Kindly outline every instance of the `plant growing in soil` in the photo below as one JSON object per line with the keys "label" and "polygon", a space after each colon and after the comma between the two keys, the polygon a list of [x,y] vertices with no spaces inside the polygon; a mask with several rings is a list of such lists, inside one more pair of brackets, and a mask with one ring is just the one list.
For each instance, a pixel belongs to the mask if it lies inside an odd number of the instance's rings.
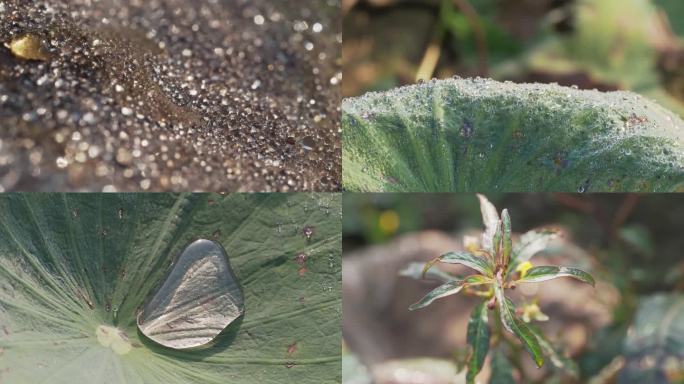
{"label": "plant growing in soil", "polygon": [[[559,266],[533,266],[529,259],[546,248],[557,235],[557,230],[532,230],[522,235],[515,245],[512,240],[511,221],[508,211],[504,209],[499,216],[495,207],[483,195],[478,195],[485,228],[479,246],[469,246],[468,250],[447,252],[427,263],[421,268],[414,263],[402,274],[419,278],[429,277],[444,281],[444,283],[430,292],[418,302],[410,306],[410,310],[425,308],[437,299],[462,292],[479,297],[483,300],[472,311],[467,330],[467,340],[470,350],[467,366],[467,383],[474,383],[476,375],[480,372],[490,348],[490,342],[497,346],[492,359],[492,382],[504,377],[504,383],[512,381],[511,366],[498,344],[506,344],[515,351],[520,346],[509,334],[515,335],[539,368],[544,364],[544,355],[550,358],[554,365],[576,375],[574,364],[557,351],[540,330],[528,323],[533,319],[541,320],[546,318],[536,303],[528,304],[518,309],[506,293],[520,284],[541,282],[561,277],[570,277],[594,286],[595,282],[591,275],[581,269]],[[461,278],[431,268],[438,262],[463,265],[478,272]],[[493,322],[489,322],[489,311],[494,311]]]}

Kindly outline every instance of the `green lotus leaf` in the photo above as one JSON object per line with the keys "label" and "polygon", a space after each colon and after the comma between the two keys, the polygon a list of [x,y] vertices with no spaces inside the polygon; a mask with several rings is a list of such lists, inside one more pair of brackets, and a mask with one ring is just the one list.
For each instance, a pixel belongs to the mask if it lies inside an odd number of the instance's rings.
{"label": "green lotus leaf", "polygon": [[[340,289],[341,275],[341,198],[333,194],[253,194],[217,195],[195,194],[8,194],[0,196],[0,382],[14,383],[264,383],[337,383],[341,381]],[[209,344],[188,349],[167,348],[148,338],[138,329],[136,318],[166,300],[154,301],[179,267],[183,271],[200,271],[182,267],[184,260],[178,256],[198,239],[225,248],[235,279],[244,292],[244,315],[236,317],[224,330],[196,327],[188,331],[191,337],[207,330],[213,338],[215,331],[221,331]],[[207,279],[210,270],[183,276],[184,284],[202,283],[197,289],[227,290],[236,300],[237,293],[228,281]],[[209,301],[189,304],[209,305],[205,316],[215,316]],[[193,321],[202,317],[191,311]],[[225,318],[216,323],[225,326]]]}
{"label": "green lotus leaf", "polygon": [[372,93],[343,101],[343,186],[350,191],[550,191],[582,192],[591,191],[680,191],[684,185],[684,122],[677,116],[653,102],[631,92],[613,92],[605,93],[544,84],[517,84],[481,79],[448,79],[399,88],[383,93]]}

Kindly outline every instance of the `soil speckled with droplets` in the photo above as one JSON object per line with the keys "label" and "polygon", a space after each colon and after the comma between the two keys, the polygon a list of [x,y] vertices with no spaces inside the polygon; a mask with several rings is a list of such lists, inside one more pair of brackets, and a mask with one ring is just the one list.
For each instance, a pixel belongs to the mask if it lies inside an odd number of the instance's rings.
{"label": "soil speckled with droplets", "polygon": [[340,188],[341,154],[339,123],[339,49],[341,37],[338,24],[339,0],[305,0],[294,3],[270,0],[205,0],[189,2],[178,0],[29,1],[11,0],[0,3],[0,134],[0,190],[188,190],[267,191],[336,190]]}

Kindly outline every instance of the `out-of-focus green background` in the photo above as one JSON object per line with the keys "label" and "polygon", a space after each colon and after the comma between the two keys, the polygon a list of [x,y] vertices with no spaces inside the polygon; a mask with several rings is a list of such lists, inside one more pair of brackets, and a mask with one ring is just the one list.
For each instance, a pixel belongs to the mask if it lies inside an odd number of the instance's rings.
{"label": "out-of-focus green background", "polygon": [[375,90],[384,90],[432,78],[483,76],[518,82],[554,82],[586,89],[614,90],[619,89],[632,90],[652,98],[684,116],[684,1],[678,0],[343,0],[343,96],[354,96]]}
{"label": "out-of-focus green background", "polygon": [[[541,226],[563,227],[568,246],[554,255],[533,257],[534,265],[557,264],[586,268],[597,278],[596,289],[563,279],[542,283],[539,292],[529,297],[538,297],[540,308],[552,318],[540,325],[580,367],[580,378],[570,378],[550,369],[538,370],[530,365],[524,382],[593,383],[684,383],[684,335],[677,340],[662,329],[684,329],[684,194],[494,194],[487,197],[500,209],[509,208],[514,232],[520,233]],[[468,316],[475,303],[474,299],[454,296],[439,300],[424,310],[409,312],[407,308],[436,285],[398,276],[398,271],[410,261],[424,261],[459,247],[463,234],[478,234],[482,227],[478,201],[473,194],[344,194],[343,332],[348,352],[365,365],[378,383],[460,383],[455,364],[466,354],[465,333]],[[656,337],[642,336],[649,330],[664,333]],[[666,300],[681,304],[653,306]],[[430,376],[429,371],[443,372],[443,376]]]}

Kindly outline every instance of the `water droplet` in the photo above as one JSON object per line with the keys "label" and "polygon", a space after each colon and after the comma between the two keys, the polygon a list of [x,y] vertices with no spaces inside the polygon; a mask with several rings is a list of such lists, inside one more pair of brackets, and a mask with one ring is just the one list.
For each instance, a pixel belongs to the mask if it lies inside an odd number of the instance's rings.
{"label": "water droplet", "polygon": [[203,238],[189,245],[180,255],[162,284],[137,316],[138,328],[145,335],[154,341],[164,346],[177,349],[196,347],[207,344],[217,336],[221,331],[244,313],[244,299],[242,291],[229,263],[228,257],[223,249],[218,243]]}
{"label": "water droplet", "polygon": [[40,38],[34,35],[29,34],[13,39],[7,46],[16,57],[26,60],[33,60],[44,61],[49,59],[49,55],[45,51],[43,44]]}
{"label": "water droplet", "polygon": [[309,240],[311,239],[315,232],[315,228],[310,226],[307,226],[303,228],[302,232],[308,241]]}
{"label": "water droplet", "polygon": [[472,124],[469,120],[465,119],[463,122],[461,129],[461,134],[464,138],[469,139],[472,135],[474,130]]}
{"label": "water droplet", "polygon": [[590,180],[588,179],[581,185],[580,185],[577,191],[579,192],[577,193],[586,193],[590,185]]}
{"label": "water droplet", "polygon": [[307,136],[302,139],[300,143],[303,149],[307,150],[308,151],[313,150],[315,146],[315,142],[313,137],[311,136]]}

